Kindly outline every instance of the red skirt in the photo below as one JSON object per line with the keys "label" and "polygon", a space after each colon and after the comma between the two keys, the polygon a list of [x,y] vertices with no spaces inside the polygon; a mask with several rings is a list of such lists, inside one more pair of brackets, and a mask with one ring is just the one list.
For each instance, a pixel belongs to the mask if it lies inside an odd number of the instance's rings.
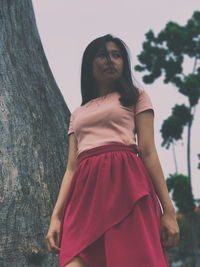
{"label": "red skirt", "polygon": [[129,146],[122,144],[109,144],[100,146],[81,152],[78,156],[77,161],[77,166],[73,176],[67,196],[61,223],[59,246],[60,247],[59,262],[59,267],[64,267],[73,257],[78,256],[82,258],[88,267],[169,267],[167,254],[161,242],[160,219],[162,215],[161,205],[155,192],[153,184],[141,158],[137,155],[134,144]]}

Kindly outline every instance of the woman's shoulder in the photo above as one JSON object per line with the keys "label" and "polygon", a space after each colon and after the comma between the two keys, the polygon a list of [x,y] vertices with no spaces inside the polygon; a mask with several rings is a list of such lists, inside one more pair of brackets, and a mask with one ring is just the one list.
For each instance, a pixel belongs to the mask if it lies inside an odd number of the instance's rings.
{"label": "woman's shoulder", "polygon": [[147,93],[145,89],[138,88],[139,95],[142,95]]}
{"label": "woman's shoulder", "polygon": [[149,109],[153,110],[154,113],[154,109],[152,101],[148,93],[143,89],[139,89],[139,97],[136,104],[134,108],[135,115],[141,112]]}
{"label": "woman's shoulder", "polygon": [[139,96],[138,100],[140,101],[141,100],[145,100],[149,101],[150,99],[149,93],[147,93],[147,91],[143,89],[140,88],[139,90],[138,88]]}
{"label": "woman's shoulder", "polygon": [[79,107],[75,107],[71,113],[71,117],[75,118],[74,117],[78,114],[76,113],[79,113],[81,106],[77,106]]}

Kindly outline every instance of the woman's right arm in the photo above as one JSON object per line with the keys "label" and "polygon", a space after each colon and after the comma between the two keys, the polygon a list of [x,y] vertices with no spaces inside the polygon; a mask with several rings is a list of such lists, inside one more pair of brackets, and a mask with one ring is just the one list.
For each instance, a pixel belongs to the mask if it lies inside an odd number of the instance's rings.
{"label": "woman's right arm", "polygon": [[75,133],[73,133],[69,135],[69,149],[67,165],[66,171],[63,178],[60,189],[56,204],[55,205],[52,215],[52,217],[59,217],[61,220],[62,211],[66,198],[69,188],[71,182],[71,178],[72,178],[76,167],[76,163],[77,145],[77,140],[74,134]]}
{"label": "woman's right arm", "polygon": [[76,166],[77,162],[76,163],[77,147],[77,140],[74,133],[73,133],[69,135],[69,145],[68,158],[66,171],[63,177],[63,178],[57,200],[55,205],[51,216],[51,220],[48,232],[46,236],[47,243],[49,252],[53,252],[51,251],[59,252],[59,249],[56,243],[58,243],[59,237],[60,225],[61,217],[64,206],[71,182]]}

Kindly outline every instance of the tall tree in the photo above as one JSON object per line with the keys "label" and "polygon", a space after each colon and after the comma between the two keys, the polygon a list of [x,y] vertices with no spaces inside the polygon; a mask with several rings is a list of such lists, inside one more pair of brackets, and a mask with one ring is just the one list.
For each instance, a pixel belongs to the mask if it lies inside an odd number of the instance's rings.
{"label": "tall tree", "polygon": [[45,56],[37,29],[31,0],[0,0],[0,7],[0,131],[0,200],[1,204],[0,209],[0,267],[17,266],[58,266],[56,256],[47,252],[45,238],[49,224],[49,220],[57,195],[60,183],[65,171],[67,151],[67,130],[70,112],[54,79]]}
{"label": "tall tree", "polygon": [[[173,248],[173,249],[168,251],[169,255],[174,254],[175,250],[179,254],[174,257],[180,259],[184,262],[184,266],[194,266],[195,261],[194,256],[194,249],[197,250],[196,262],[196,266],[199,266],[198,257],[198,251],[200,236],[200,214],[197,208],[195,208],[195,203],[189,183],[189,180],[187,176],[180,174],[170,174],[166,181],[169,191],[172,191],[172,197],[178,209],[177,214],[182,215],[178,220],[181,232],[181,239],[179,243],[178,242],[178,247]],[[188,260],[191,264],[185,264]],[[195,201],[199,203],[199,200]]]}
{"label": "tall tree", "polygon": [[[187,97],[188,101],[188,105],[183,104],[181,105],[175,105],[171,116],[166,120],[164,122],[161,130],[163,138],[163,146],[169,147],[172,142],[181,139],[184,126],[188,128],[187,148],[188,176],[191,184],[191,162],[190,155],[191,127],[194,119],[195,109],[198,103],[200,96],[200,12],[196,10],[185,26],[181,26],[176,23],[172,22],[167,23],[166,27],[159,33],[157,37],[154,34],[152,30],[146,33],[147,40],[143,43],[143,50],[139,56],[137,57],[142,65],[136,65],[135,68],[138,71],[147,71],[151,74],[143,75],[143,81],[148,84],[152,83],[163,74],[165,74],[164,83],[171,83],[177,87],[180,93]],[[186,56],[192,59],[194,61],[192,72],[188,74],[184,74],[182,65]]]}
{"label": "tall tree", "polygon": [[[189,104],[175,105],[172,109],[172,113],[170,117],[164,120],[161,130],[163,139],[162,146],[164,146],[168,149],[171,145],[173,146],[175,141],[182,139],[183,131],[184,127],[187,127],[187,164],[188,188],[191,193],[187,195],[190,199],[190,209],[187,213],[193,228],[193,239],[196,267],[200,265],[199,248],[200,244],[195,235],[195,222],[194,201],[192,193],[191,176],[191,155],[190,151],[191,143],[191,129],[195,116],[195,110],[200,98],[200,11],[195,11],[185,26],[181,26],[174,22],[168,22],[164,29],[156,36],[152,30],[148,31],[146,34],[146,40],[143,44],[143,51],[137,56],[141,64],[135,66],[135,70],[142,72],[147,70],[148,74],[144,75],[143,78],[144,83],[151,84],[163,74],[164,76],[164,83],[170,83],[176,86],[179,92],[187,98]],[[184,71],[183,64],[186,57],[189,57],[193,62],[193,68],[189,74],[185,74]]]}

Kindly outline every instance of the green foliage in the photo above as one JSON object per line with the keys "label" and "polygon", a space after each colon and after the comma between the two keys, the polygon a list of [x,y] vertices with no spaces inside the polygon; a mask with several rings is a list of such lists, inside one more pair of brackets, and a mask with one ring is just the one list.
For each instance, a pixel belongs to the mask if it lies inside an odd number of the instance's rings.
{"label": "green foliage", "polygon": [[184,77],[184,81],[180,87],[180,92],[189,98],[190,106],[194,106],[198,103],[200,95],[200,73],[198,74],[190,74]]}
{"label": "green foliage", "polygon": [[[186,264],[183,266],[194,266],[194,253],[193,249],[192,232],[191,224],[189,222],[187,218],[180,218],[182,219],[177,219],[180,231],[180,240],[176,246],[167,250],[168,257],[170,263],[176,262],[180,260]],[[196,218],[196,222],[199,226],[200,224],[200,215],[198,214],[197,214]],[[198,241],[200,238],[200,229],[198,226],[197,230],[198,229],[197,233]]]}
{"label": "green foliage", "polygon": [[200,199],[195,199],[196,206],[199,207],[200,207]]}
{"label": "green foliage", "polygon": [[163,123],[160,131],[162,135],[163,141],[161,145],[166,147],[168,149],[171,143],[175,140],[177,141],[178,140],[182,139],[182,137],[183,129],[186,124],[191,122],[193,117],[190,112],[189,108],[183,104],[181,105],[176,104],[172,109],[172,115],[165,120],[164,121]]}
{"label": "green foliage", "polygon": [[174,22],[168,22],[165,27],[165,29],[161,31],[158,35],[157,40],[156,38],[157,42],[158,43],[162,45],[164,42],[166,46],[174,55],[180,55],[183,53],[185,53],[185,47],[189,40],[188,36],[188,32],[187,32],[185,27],[183,26],[181,26]]}
{"label": "green foliage", "polygon": [[169,55],[167,60],[164,62],[163,67],[165,70],[165,76],[164,83],[169,83],[171,81],[173,83],[175,83],[177,81],[176,87],[178,85],[179,87],[179,84],[182,85],[182,81],[178,75],[176,75],[182,73],[183,69],[182,68],[183,58],[182,56],[178,56],[173,58],[173,57]]}
{"label": "green foliage", "polygon": [[187,56],[194,59],[196,63],[200,56],[200,11],[195,11],[191,19],[190,18],[185,26],[181,26],[174,22],[168,22],[163,30],[156,37],[152,29],[145,34],[146,40],[143,44],[143,51],[138,55],[138,59],[142,65],[136,65],[135,70],[140,72],[145,71],[149,72],[149,74],[144,75],[143,78],[144,83],[148,84],[152,83],[163,74],[165,74],[164,83],[171,83],[178,87],[180,92],[189,98],[190,104],[192,106],[196,105],[200,97],[200,68],[195,63],[195,66],[192,73],[187,76],[183,74],[183,67],[184,57]]}
{"label": "green foliage", "polygon": [[175,203],[177,208],[178,208],[178,212],[188,215],[189,214],[193,214],[194,212],[195,206],[195,202],[193,197],[191,188],[188,177],[184,175],[180,174],[170,174],[166,181],[169,192],[172,191],[172,199],[173,199]]}
{"label": "green foliage", "polygon": [[[160,131],[163,139],[162,146],[168,147],[175,141],[182,139],[184,127],[188,127],[187,150],[187,155],[188,177],[181,174],[171,174],[166,181],[168,188],[172,193],[172,197],[179,212],[187,216],[183,219],[177,220],[181,229],[181,241],[178,245],[169,251],[171,261],[183,260],[189,266],[193,266],[197,261],[196,257],[198,248],[198,244],[197,240],[200,240],[200,214],[195,213],[195,201],[193,197],[191,186],[190,148],[191,134],[191,129],[195,107],[198,103],[200,98],[200,11],[195,11],[184,27],[172,21],[168,22],[163,30],[156,36],[151,29],[146,34],[146,39],[143,43],[143,50],[138,56],[139,64],[135,66],[135,70],[141,72],[145,72],[143,79],[144,83],[151,84],[157,79],[163,75],[163,83],[170,83],[176,86],[179,92],[188,99],[188,106],[184,105],[175,105],[172,109],[172,114],[163,123]],[[184,73],[183,65],[186,58],[194,61],[193,68],[189,74]],[[198,221],[195,225],[194,221]]]}
{"label": "green foliage", "polygon": [[185,53],[189,55],[191,57],[195,57],[200,55],[200,45],[199,41],[200,25],[200,13],[199,11],[195,11],[193,14],[192,18],[188,20],[185,30],[187,31],[187,38],[185,44]]}
{"label": "green foliage", "polygon": [[[181,237],[179,245],[179,255],[181,259],[183,259],[187,256],[190,255],[190,257],[193,253],[192,252],[193,246],[192,248],[191,231],[190,227],[191,227],[187,219],[183,218],[182,219],[178,219],[178,223],[180,230],[181,235],[179,236]],[[187,254],[184,252],[187,251]]]}
{"label": "green foliage", "polygon": [[190,111],[188,107],[183,104],[181,105],[176,104],[172,109],[172,115],[177,117],[184,127],[187,123],[188,123],[192,121],[193,116],[190,113]]}
{"label": "green foliage", "polygon": [[177,140],[182,139],[183,126],[182,125],[178,118],[175,116],[171,116],[165,120],[164,121],[162,125],[161,131],[162,135],[163,141],[161,145],[164,146],[166,146],[167,150],[170,146],[170,144],[174,141],[172,140]]}

